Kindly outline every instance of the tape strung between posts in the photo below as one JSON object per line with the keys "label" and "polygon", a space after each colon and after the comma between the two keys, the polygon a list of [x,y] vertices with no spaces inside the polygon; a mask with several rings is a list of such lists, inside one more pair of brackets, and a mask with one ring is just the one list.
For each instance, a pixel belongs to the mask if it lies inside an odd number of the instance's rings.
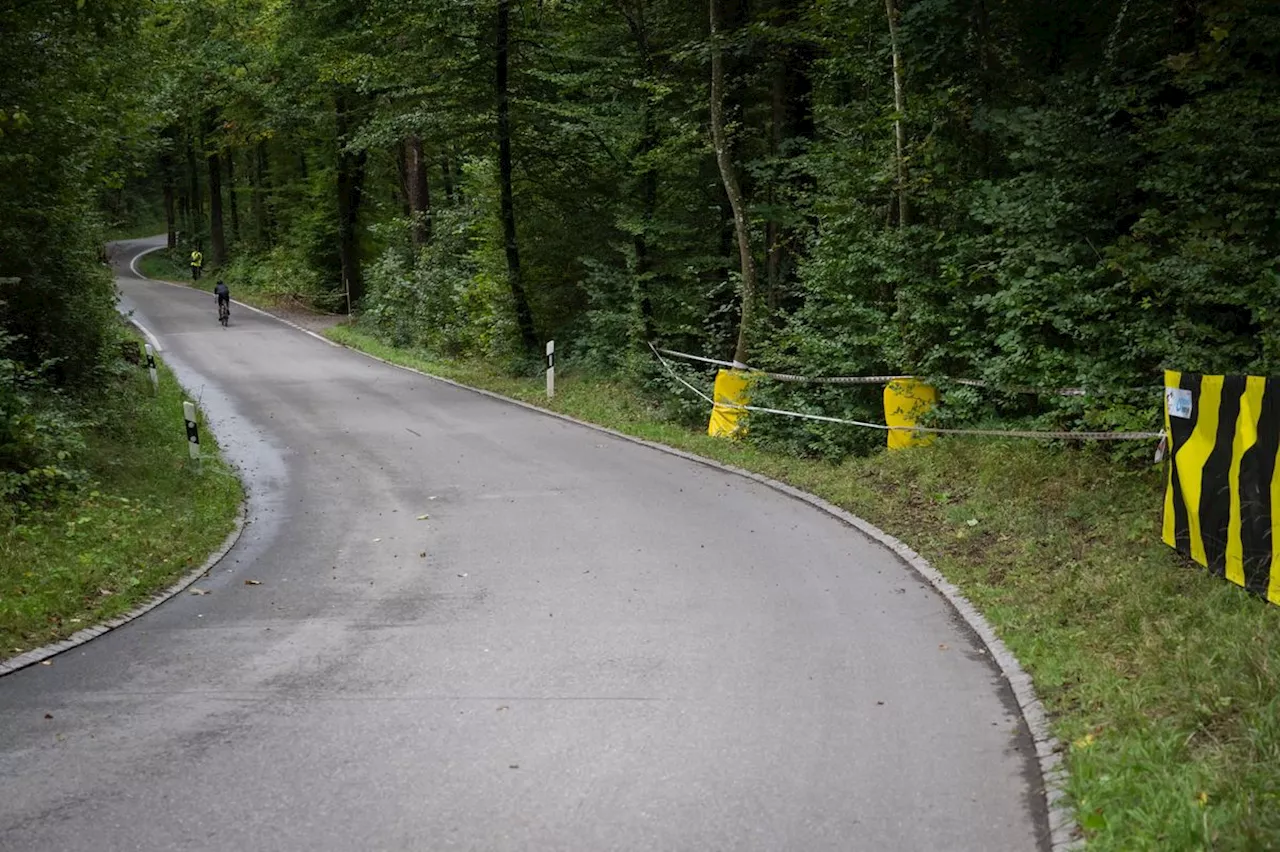
{"label": "tape strung between posts", "polygon": [[[914,377],[898,375],[838,377],[812,377],[758,370],[738,364],[657,347],[650,343],[655,352],[682,359],[710,364],[727,368],[746,369],[756,374],[779,382],[794,383],[840,385],[862,385],[883,384]],[[953,383],[970,387],[988,388],[1009,393],[1057,395],[1071,397],[1084,397],[1088,395],[1086,389],[1078,387],[1043,389],[1026,386],[994,386],[982,380],[966,379],[946,379]],[[1115,391],[1116,395],[1132,393],[1154,393],[1160,391],[1158,387],[1146,388],[1132,388]]]}
{"label": "tape strung between posts", "polygon": [[[902,431],[946,435],[1025,438],[1051,440],[1081,440],[1114,441],[1154,440],[1164,437],[1164,432],[1090,432],[966,429],[927,427],[893,427],[882,424],[733,403],[716,401],[679,375],[662,356],[661,350],[649,343],[651,350],[670,375],[702,399],[714,406],[794,417],[802,419],[868,428],[884,431]],[[888,382],[902,377],[885,377]]]}

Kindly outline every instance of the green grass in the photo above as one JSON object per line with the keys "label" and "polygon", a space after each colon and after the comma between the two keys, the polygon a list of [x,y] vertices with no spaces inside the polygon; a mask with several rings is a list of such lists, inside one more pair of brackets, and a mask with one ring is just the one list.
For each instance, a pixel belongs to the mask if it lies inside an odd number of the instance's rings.
{"label": "green grass", "polygon": [[145,370],[138,370],[104,395],[104,407],[97,413],[100,425],[87,431],[87,465],[93,483],[53,508],[33,511],[17,517],[0,516],[0,659],[58,640],[86,627],[123,614],[204,561],[231,531],[243,496],[238,478],[217,457],[217,444],[208,430],[202,431],[203,473],[198,474],[189,460],[182,414],[183,391],[162,365],[159,396],[154,395]]}
{"label": "green grass", "polygon": [[[163,249],[143,254],[137,261],[137,268],[145,277],[192,285],[190,267],[186,257]],[[211,291],[216,281],[212,268],[206,260],[201,279],[193,286],[206,290]]]}
{"label": "green grass", "polygon": [[[160,250],[143,255],[137,260],[137,268],[147,278],[178,283],[211,293],[219,275],[219,271],[210,265],[207,256],[201,277],[198,282],[191,282],[190,267],[184,255],[172,254],[165,250]],[[276,305],[276,300],[268,295],[236,287],[232,293],[232,299],[267,311]]]}
{"label": "green grass", "polygon": [[930,447],[853,459],[837,465],[771,453],[749,445],[713,439],[665,421],[623,383],[565,371],[558,373],[556,400],[547,406],[542,379],[512,378],[480,362],[457,362],[389,347],[359,329],[338,326],[327,333],[334,340],[380,357],[771,476],[842,506],[907,542],[964,591],[1030,672],[1067,752],[1068,790],[1092,850],[1259,850],[1280,848],[1280,607],[1271,606],[1184,561],[1158,541],[1163,482],[1160,471],[1124,469],[1094,449],[1061,450],[1030,443],[964,439],[941,440]]}
{"label": "green grass", "polygon": [[[138,259],[138,271],[150,278],[166,281],[177,281],[181,284],[191,284],[191,268],[183,258],[172,254],[166,249],[162,248],[157,251],[147,253]],[[197,287],[212,290],[214,286],[207,275],[202,275],[200,281],[196,282]]]}

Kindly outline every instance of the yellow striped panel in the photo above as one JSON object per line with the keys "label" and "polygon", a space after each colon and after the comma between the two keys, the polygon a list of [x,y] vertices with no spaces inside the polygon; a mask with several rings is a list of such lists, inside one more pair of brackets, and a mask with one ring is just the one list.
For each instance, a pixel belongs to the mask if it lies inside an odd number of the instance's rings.
{"label": "yellow striped panel", "polygon": [[1272,549],[1269,582],[1267,592],[1267,598],[1271,603],[1280,604],[1280,463],[1273,473],[1270,485],[1271,513],[1270,521],[1271,527],[1271,543]]}
{"label": "yellow striped panel", "polygon": [[[1242,535],[1242,510],[1239,478],[1242,457],[1258,440],[1257,428],[1261,412],[1266,379],[1261,377],[1247,376],[1245,389],[1240,401],[1240,411],[1235,428],[1229,474],[1230,509],[1225,557],[1225,577],[1239,586],[1245,586]],[[1270,486],[1275,490],[1275,479]]]}
{"label": "yellow striped panel", "polygon": [[1193,560],[1207,567],[1207,561],[1200,524],[1199,509],[1201,498],[1204,466],[1214,447],[1217,431],[1224,376],[1202,376],[1198,404],[1198,414],[1192,433],[1184,445],[1176,454],[1182,495],[1186,504],[1190,544],[1190,554]]}
{"label": "yellow striped panel", "polygon": [[[1167,482],[1164,505],[1162,538],[1169,547],[1176,547],[1174,504],[1173,461],[1170,457],[1167,474]],[[1181,380],[1181,373],[1177,371],[1165,371],[1165,388],[1176,388],[1180,386]],[[1167,403],[1165,404],[1164,427],[1169,452],[1171,456],[1173,452],[1172,435]]]}

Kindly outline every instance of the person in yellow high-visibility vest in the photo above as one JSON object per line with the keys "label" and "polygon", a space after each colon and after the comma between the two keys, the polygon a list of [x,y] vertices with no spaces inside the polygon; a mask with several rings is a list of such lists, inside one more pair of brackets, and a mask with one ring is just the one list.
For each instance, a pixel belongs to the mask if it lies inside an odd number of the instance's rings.
{"label": "person in yellow high-visibility vest", "polygon": [[198,281],[201,272],[203,261],[203,253],[197,248],[190,254],[190,264],[193,281]]}

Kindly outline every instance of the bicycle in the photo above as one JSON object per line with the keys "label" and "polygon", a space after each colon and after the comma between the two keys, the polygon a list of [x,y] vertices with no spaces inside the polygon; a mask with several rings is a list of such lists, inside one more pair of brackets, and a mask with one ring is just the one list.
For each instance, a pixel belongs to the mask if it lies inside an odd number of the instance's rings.
{"label": "bicycle", "polygon": [[229,303],[220,301],[218,304],[219,321],[224,328],[228,326],[229,322],[229,316],[230,312],[229,307]]}

